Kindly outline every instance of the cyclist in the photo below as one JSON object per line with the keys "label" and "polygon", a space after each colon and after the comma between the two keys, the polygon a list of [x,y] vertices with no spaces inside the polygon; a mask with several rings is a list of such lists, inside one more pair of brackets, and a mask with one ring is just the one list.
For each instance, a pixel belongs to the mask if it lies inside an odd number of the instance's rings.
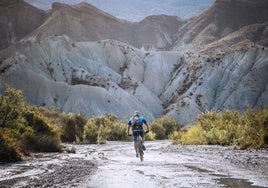
{"label": "cyclist", "polygon": [[147,129],[146,133],[149,132],[149,127],[145,118],[141,116],[139,111],[135,111],[133,116],[129,119],[128,123],[128,127],[127,132],[129,136],[130,127],[131,129],[132,127],[132,137],[134,142],[134,146],[136,153],[136,157],[138,157],[138,136],[141,135],[142,139],[142,149],[144,150],[146,149],[144,145],[143,145],[145,134],[143,127],[143,124],[145,124]]}

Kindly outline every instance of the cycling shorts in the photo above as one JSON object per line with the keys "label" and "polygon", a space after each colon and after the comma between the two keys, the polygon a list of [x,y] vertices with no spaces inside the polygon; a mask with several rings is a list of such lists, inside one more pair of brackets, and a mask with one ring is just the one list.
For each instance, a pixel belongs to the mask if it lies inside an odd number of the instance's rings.
{"label": "cycling shorts", "polygon": [[142,138],[143,137],[145,133],[144,130],[133,130],[132,133],[132,137],[134,141],[137,141],[138,139],[139,134]]}

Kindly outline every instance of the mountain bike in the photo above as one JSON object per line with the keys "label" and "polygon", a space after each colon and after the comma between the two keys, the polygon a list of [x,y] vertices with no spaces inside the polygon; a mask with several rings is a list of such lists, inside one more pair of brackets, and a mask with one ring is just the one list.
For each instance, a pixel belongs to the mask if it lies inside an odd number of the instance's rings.
{"label": "mountain bike", "polygon": [[[139,156],[141,163],[144,159],[144,152],[145,148],[142,143],[142,138],[139,132],[135,132],[138,134],[137,144],[138,142],[138,148],[137,148]],[[144,134],[144,135],[148,133],[148,132],[147,130]],[[131,136],[133,135],[128,135]]]}

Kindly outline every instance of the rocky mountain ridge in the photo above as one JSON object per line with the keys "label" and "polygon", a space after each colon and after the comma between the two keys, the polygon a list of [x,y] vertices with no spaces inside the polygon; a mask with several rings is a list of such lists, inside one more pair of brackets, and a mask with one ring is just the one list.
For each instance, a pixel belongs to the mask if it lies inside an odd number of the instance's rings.
{"label": "rocky mountain ridge", "polygon": [[[56,107],[63,111],[70,112],[84,113],[89,117],[102,114],[107,112],[116,114],[121,120],[132,114],[134,110],[139,110],[150,120],[161,115],[166,115],[176,118],[183,124],[191,123],[197,115],[208,110],[215,109],[219,110],[234,109],[241,111],[248,107],[256,107],[268,104],[267,70],[268,71],[267,29],[267,15],[263,10],[268,7],[266,1],[259,0],[254,3],[244,0],[229,1],[225,0],[218,0],[211,8],[194,19],[183,21],[176,17],[164,16],[151,16],[138,23],[133,23],[115,18],[85,3],[72,6],[56,3],[48,14],[50,15],[39,27],[14,45],[0,51],[0,91],[4,91],[5,84],[22,89],[28,101],[39,106]],[[242,15],[246,16],[243,9],[247,10],[253,5],[256,22],[252,22],[252,15],[238,26],[235,20],[231,21],[228,16],[224,23],[228,31],[223,33],[221,22],[224,18],[214,15],[227,15],[230,9],[239,6]],[[164,51],[160,49],[173,49],[170,51]],[[134,34],[139,30],[139,35]],[[113,39],[107,39],[112,35]],[[148,41],[152,42],[146,46]],[[238,16],[239,11],[235,11]],[[85,39],[81,37],[90,37]],[[76,37],[80,37],[79,41]]]}
{"label": "rocky mountain ridge", "polygon": [[1,40],[0,41],[0,50],[5,48],[12,44],[16,43],[18,41],[34,30],[38,28],[46,19],[47,15],[44,10],[40,10],[22,1],[14,0],[1,0],[0,5],[0,25],[1,23],[0,36]]}
{"label": "rocky mountain ridge", "polygon": [[[141,49],[143,47],[147,49],[153,48],[154,49],[167,49],[172,43],[172,37],[176,32],[177,30],[184,22],[178,17],[162,15],[158,16],[150,16],[139,22],[130,22],[125,20],[121,20],[106,13],[87,3],[80,3],[72,6],[60,3],[52,3],[52,9],[47,12],[42,11],[44,21],[40,23],[39,19],[25,23],[26,22],[18,22],[24,24],[24,27],[29,28],[28,33],[23,33],[24,35],[33,36],[34,40],[39,41],[50,36],[57,36],[66,35],[77,41],[94,41],[108,39],[112,39],[121,41]],[[19,24],[13,20],[18,20],[17,12],[16,9],[12,9],[8,6],[0,7],[1,9],[10,11],[10,15],[3,12],[3,17],[6,20],[10,20],[8,24]],[[12,28],[9,30],[4,30],[1,32],[5,37],[13,34],[16,29]],[[35,12],[42,10],[37,9],[35,10],[27,10],[28,14],[32,14],[34,16],[26,16],[34,19],[37,17]],[[30,6],[23,2],[19,1],[14,4],[18,7]],[[38,28],[33,28],[33,23],[38,22]],[[22,37],[16,37],[13,42],[20,40]],[[1,40],[0,43],[5,42]]]}
{"label": "rocky mountain ridge", "polygon": [[[72,4],[78,4],[81,2],[86,2],[118,18],[134,22],[138,22],[142,20],[146,17],[152,15],[165,15],[176,16],[185,19],[191,18],[198,15],[210,6],[216,0],[159,0],[155,1],[133,0],[124,1],[118,0],[60,0],[61,3]],[[32,0],[26,0],[24,1],[38,8],[43,10],[47,10],[51,9],[51,4],[58,1],[56,0],[38,0],[40,1]]]}
{"label": "rocky mountain ridge", "polygon": [[[261,24],[267,22],[268,14],[267,8],[268,6],[268,2],[261,0],[254,1],[238,0],[228,1],[230,0],[217,0],[209,9],[205,11],[197,17],[196,17],[187,24],[178,32],[176,36],[177,40],[174,45],[174,50],[179,50],[183,47],[184,48],[188,45],[196,50],[203,48],[203,46],[210,43],[215,42],[224,37],[245,27],[255,24]],[[255,36],[255,38],[251,38],[251,42],[257,42],[258,38],[258,33],[255,31],[251,31],[250,34]],[[244,37],[248,37],[245,34]]]}

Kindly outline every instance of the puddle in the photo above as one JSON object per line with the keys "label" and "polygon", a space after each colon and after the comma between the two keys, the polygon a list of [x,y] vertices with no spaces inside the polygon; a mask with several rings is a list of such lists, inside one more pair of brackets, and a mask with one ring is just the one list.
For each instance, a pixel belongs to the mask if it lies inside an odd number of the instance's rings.
{"label": "puddle", "polygon": [[185,167],[186,167],[199,172],[209,173],[213,172],[206,169],[203,169],[196,166],[185,165]]}
{"label": "puddle", "polygon": [[243,179],[239,179],[226,177],[222,177],[220,178],[216,178],[215,181],[216,179],[219,183],[220,184],[224,186],[224,187],[231,188],[262,188],[264,187],[253,185],[252,184],[254,183],[247,181],[249,180]]}
{"label": "puddle", "polygon": [[201,173],[209,173],[207,174],[219,177],[214,179],[214,180],[218,181],[218,184],[224,186],[222,187],[233,188],[262,188],[264,187],[260,186],[253,185],[253,183],[246,179],[244,179],[232,178],[225,175],[219,174],[211,174],[212,171],[210,171],[206,169],[200,168],[196,166],[185,165],[185,167],[189,168],[195,171],[197,171]]}

